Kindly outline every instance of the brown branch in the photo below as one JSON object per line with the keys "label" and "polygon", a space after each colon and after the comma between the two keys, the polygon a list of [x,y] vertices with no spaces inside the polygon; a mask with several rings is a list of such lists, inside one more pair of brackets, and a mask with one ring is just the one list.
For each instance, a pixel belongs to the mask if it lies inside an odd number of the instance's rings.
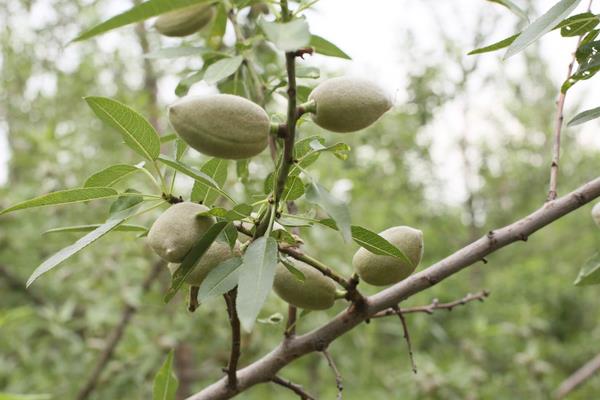
{"label": "brown branch", "polygon": [[276,384],[286,388],[292,391],[298,395],[302,400],[314,400],[316,399],[309,394],[299,385],[293,383],[293,382],[284,379],[278,376],[271,377],[272,382]]}
{"label": "brown branch", "polygon": [[[548,201],[555,200],[558,194],[557,192],[561,139],[561,135],[564,118],[564,106],[566,98],[566,90],[564,93],[561,88],[557,101],[557,105],[555,118],[554,137],[552,155],[553,153],[550,171],[550,177],[549,190],[547,198]],[[574,64],[576,60],[576,52],[584,36],[584,33],[578,37],[577,43],[573,52],[571,60],[567,68],[567,81],[571,76]],[[588,4],[588,11],[590,11],[593,0],[590,0]]]}
{"label": "brown branch", "polygon": [[270,381],[284,367],[304,355],[321,350],[333,341],[374,315],[395,305],[415,294],[425,290],[449,277],[478,262],[483,258],[512,243],[522,241],[532,234],[564,216],[574,211],[600,196],[600,177],[583,185],[567,195],[544,204],[541,208],[509,225],[493,231],[429,267],[386,289],[365,299],[365,307],[357,307],[346,309],[324,325],[308,333],[286,340],[260,359],[238,371],[238,386],[235,392],[227,386],[227,379],[221,379],[188,398],[188,400],[208,400],[227,399],[257,384]]}
{"label": "brown branch", "polygon": [[484,301],[485,298],[489,296],[489,292],[484,290],[475,294],[469,294],[461,299],[446,303],[441,303],[435,298],[432,303],[428,305],[411,307],[396,309],[392,307],[386,310],[380,312],[372,316],[370,319],[387,317],[401,313],[403,314],[416,313],[422,313],[433,314],[435,310],[440,310],[444,309],[450,311],[454,308],[468,303],[474,301]]}
{"label": "brown branch", "polygon": [[[112,357],[114,352],[133,316],[139,310],[134,306],[128,303],[123,309],[119,323],[113,329],[109,336],[105,347],[96,363],[95,367],[85,383],[76,396],[76,400],[83,400],[87,399],[96,386],[103,371]],[[163,260],[155,262],[142,284],[142,294],[146,293],[159,275],[161,270],[166,266]]]}
{"label": "brown branch", "polygon": [[286,338],[294,337],[295,333],[295,329],[297,320],[297,309],[295,306],[289,305],[288,308],[288,316],[286,324],[286,328],[284,334]]}
{"label": "brown branch", "polygon": [[396,305],[391,307],[392,311],[398,316],[401,322],[403,330],[403,336],[406,342],[410,361],[413,373],[417,374],[417,369],[413,354],[411,341],[410,337],[407,323],[403,314],[400,308]]}
{"label": "brown branch", "polygon": [[189,287],[188,300],[188,311],[191,312],[195,312],[195,311],[200,305],[200,304],[198,300],[199,286],[191,286]]}
{"label": "brown branch", "polygon": [[335,378],[337,390],[337,400],[342,400],[343,384],[342,377],[331,355],[327,349],[323,349],[322,353],[326,359],[331,370],[333,371]]}
{"label": "brown branch", "polygon": [[554,398],[557,399],[562,399],[564,398],[578,387],[584,383],[600,370],[600,354],[599,354],[586,363],[561,383],[555,393]]}
{"label": "brown branch", "polygon": [[227,368],[227,375],[228,385],[231,389],[235,390],[237,386],[237,367],[241,352],[241,336],[240,323],[237,312],[236,306],[237,288],[235,288],[224,295],[227,307],[227,310],[231,327],[232,339],[231,349],[229,362]]}

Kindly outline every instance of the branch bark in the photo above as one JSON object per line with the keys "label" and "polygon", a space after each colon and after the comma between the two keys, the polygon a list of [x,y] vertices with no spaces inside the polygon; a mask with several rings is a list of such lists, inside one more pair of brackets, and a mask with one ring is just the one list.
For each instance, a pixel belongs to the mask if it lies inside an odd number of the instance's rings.
{"label": "branch bark", "polygon": [[587,183],[561,198],[546,203],[539,209],[512,224],[493,231],[431,266],[392,286],[364,300],[366,307],[350,307],[339,314],[326,324],[310,332],[286,340],[262,358],[238,371],[238,384],[237,391],[232,391],[228,386],[225,378],[213,383],[187,400],[206,400],[227,399],[257,384],[271,381],[278,371],[295,360],[307,354],[325,349],[329,343],[352,329],[370,317],[395,305],[413,295],[423,291],[481,260],[486,256],[514,242],[527,240],[530,235],[600,196],[600,177]]}
{"label": "branch bark", "polygon": [[430,305],[410,307],[397,309],[393,307],[378,313],[372,316],[370,319],[381,318],[398,314],[421,313],[433,314],[434,311],[444,309],[450,311],[457,306],[464,305],[470,302],[478,300],[478,301],[482,301],[489,296],[489,292],[485,290],[475,294],[469,294],[461,299],[446,303],[439,303],[436,298]]}
{"label": "branch bark", "polygon": [[224,295],[227,307],[227,310],[231,327],[232,340],[230,356],[229,362],[227,368],[227,373],[228,385],[231,389],[235,390],[237,386],[237,367],[241,352],[241,336],[240,323],[237,312],[236,307],[237,288],[235,288]]}
{"label": "branch bark", "polygon": [[581,367],[565,380],[561,384],[555,392],[555,399],[562,399],[564,398],[579,386],[585,382],[600,370],[600,353],[593,358]]}

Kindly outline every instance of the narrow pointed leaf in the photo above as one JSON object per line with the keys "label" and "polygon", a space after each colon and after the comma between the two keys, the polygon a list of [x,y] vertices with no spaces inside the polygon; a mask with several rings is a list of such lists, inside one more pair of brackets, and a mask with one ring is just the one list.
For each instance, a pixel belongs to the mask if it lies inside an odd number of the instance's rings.
{"label": "narrow pointed leaf", "polygon": [[126,220],[126,218],[119,218],[117,219],[112,219],[101,225],[78,240],[73,244],[62,249],[43,262],[32,274],[25,285],[28,287],[39,277],[43,274],[49,271],[62,262],[80,251],[113,230]]}
{"label": "narrow pointed leaf", "polygon": [[336,57],[344,59],[351,60],[351,57],[344,52],[335,45],[322,37],[317,35],[311,35],[310,42],[310,46],[314,48],[315,52],[327,56]]}
{"label": "narrow pointed leaf", "polygon": [[84,40],[120,27],[145,20],[158,15],[181,8],[195,4],[207,2],[211,0],[150,0],[135,6],[126,11],[111,18],[82,33],[71,41],[74,42]]}
{"label": "narrow pointed leaf", "polygon": [[238,283],[240,268],[239,268],[242,264],[242,259],[239,257],[234,257],[219,264],[212,270],[209,273],[203,281],[199,289],[198,296],[199,302],[202,302],[211,297],[219,296],[232,290]]}
{"label": "narrow pointed leaf", "polygon": [[526,13],[518,6],[512,1],[510,0],[487,0],[501,5],[505,7],[518,17],[528,22],[528,18]]}
{"label": "narrow pointed leaf", "polygon": [[178,381],[173,369],[174,352],[171,350],[162,366],[155,376],[153,383],[153,395],[152,400],[176,400],[176,392],[178,385]]}
{"label": "narrow pointed leaf", "polygon": [[515,40],[509,47],[504,55],[504,59],[507,59],[523,50],[542,36],[554,28],[575,9],[582,0],[562,0],[557,3],[544,14],[528,26]]}
{"label": "narrow pointed leaf", "polygon": [[244,58],[241,56],[235,56],[222,59],[210,65],[206,70],[203,77],[204,81],[209,84],[214,84],[234,74],[238,70],[242,63]]}
{"label": "narrow pointed leaf", "polygon": [[[228,161],[223,159],[213,158],[203,164],[200,170],[202,172],[213,179],[222,188],[227,179],[228,165]],[[191,197],[192,201],[200,203],[211,206],[218,197],[218,192],[205,185],[195,182],[192,191]]]}
{"label": "narrow pointed leaf", "polygon": [[257,317],[272,288],[278,257],[277,243],[273,238],[264,236],[258,238],[249,245],[243,257],[243,263],[240,269],[236,307],[241,324],[245,331],[250,332],[254,325]]}
{"label": "narrow pointed leaf", "polygon": [[584,35],[594,29],[600,22],[599,17],[590,12],[587,12],[579,14],[570,17],[561,22],[556,28],[560,28],[561,36],[566,37],[571,37]]}
{"label": "narrow pointed leaf", "polygon": [[110,187],[114,185],[118,182],[135,173],[140,171],[140,167],[126,164],[115,164],[95,173],[86,179],[82,187]]}
{"label": "narrow pointed leaf", "polygon": [[[101,224],[89,224],[87,225],[79,225],[62,227],[54,228],[48,230],[42,233],[43,234],[64,233],[75,232],[89,232],[94,230],[101,226]],[[116,227],[113,231],[128,232],[147,232],[148,228],[144,226],[139,225],[127,224],[123,224]]]}
{"label": "narrow pointed leaf", "polygon": [[118,192],[112,188],[99,188],[84,188],[70,189],[53,192],[28,200],[21,202],[1,211],[0,210],[0,215],[15,211],[29,208],[42,207],[54,205],[66,204],[82,202],[92,200],[111,198],[118,197]]}
{"label": "narrow pointed leaf", "polygon": [[587,260],[581,269],[574,283],[575,286],[583,286],[600,284],[600,253],[596,253]]}
{"label": "narrow pointed leaf", "polygon": [[151,161],[156,160],[160,153],[160,139],[157,133],[153,127],[147,120],[134,110],[127,106],[115,100],[103,97],[86,97],[85,99],[90,107],[99,118],[117,130],[122,136],[124,141],[130,148],[143,157]]}
{"label": "narrow pointed leaf", "polygon": [[334,197],[321,185],[315,182],[310,182],[306,188],[306,200],[323,208],[336,223],[345,242],[349,242],[352,236],[351,229],[351,221],[350,212],[346,203]]}
{"label": "narrow pointed leaf", "polygon": [[172,299],[181,287],[187,277],[192,271],[195,266],[197,261],[201,258],[218,236],[229,223],[226,221],[214,223],[198,242],[190,251],[186,256],[180,266],[173,275],[170,287],[164,297],[164,302],[167,303]]}
{"label": "narrow pointed leaf", "polygon": [[506,38],[487,46],[470,51],[467,55],[472,55],[481,54],[498,50],[507,47],[513,43],[520,34],[518,33]]}
{"label": "narrow pointed leaf", "polygon": [[392,244],[380,235],[360,226],[352,225],[352,237],[354,241],[362,247],[374,254],[389,256],[404,260],[406,262],[410,265],[412,265],[412,261],[398,248]]}
{"label": "narrow pointed leaf", "polygon": [[600,107],[590,109],[582,112],[573,117],[567,124],[568,127],[579,125],[589,121],[600,117]]}
{"label": "narrow pointed leaf", "polygon": [[271,41],[279,49],[286,52],[297,50],[309,46],[311,37],[308,24],[305,19],[296,19],[288,23],[270,22],[263,19],[259,21],[259,25],[270,42]]}

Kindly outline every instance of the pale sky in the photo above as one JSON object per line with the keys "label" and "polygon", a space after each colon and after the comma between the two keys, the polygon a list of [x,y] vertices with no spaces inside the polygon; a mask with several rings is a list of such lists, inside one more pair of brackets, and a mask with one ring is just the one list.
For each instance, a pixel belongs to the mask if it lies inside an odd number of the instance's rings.
{"label": "pale sky", "polygon": [[[399,104],[405,100],[404,88],[408,71],[420,67],[410,62],[416,57],[421,56],[442,58],[438,37],[441,29],[455,39],[455,45],[465,54],[470,50],[476,29],[476,21],[483,12],[486,18],[498,17],[497,27],[492,35],[492,41],[502,39],[514,33],[512,27],[517,18],[498,5],[482,0],[374,0],[367,3],[363,0],[321,0],[307,16],[313,33],[326,37],[348,53],[354,60],[347,61],[321,56],[313,56],[309,62],[329,71],[367,77],[377,82],[388,90]],[[448,104],[429,128],[435,140],[432,151],[441,177],[448,180],[449,186],[464,186],[451,181],[461,174],[454,173],[460,166],[460,160],[452,156],[457,137],[464,134],[478,135],[478,131],[485,130],[487,113],[497,105],[497,87],[490,86],[489,90],[481,90],[476,93],[477,102],[467,116],[461,114],[460,100],[455,104]],[[542,45],[558,89],[563,78],[576,40],[565,40],[554,32],[542,38]],[[522,56],[518,55],[506,61],[501,61],[502,51],[481,56],[479,69],[486,73],[504,70],[519,77],[522,66]],[[599,95],[589,96],[589,85],[576,85],[569,95],[590,108],[600,104]],[[6,163],[8,158],[5,128],[0,124],[0,184],[6,184]],[[167,104],[175,99],[173,89],[176,77],[161,79],[161,95]],[[113,45],[118,35],[111,34],[102,36],[96,42],[87,42],[90,46],[96,43],[100,51]],[[115,0],[98,0],[106,3],[107,15],[112,15],[128,7],[123,2]],[[577,140],[596,142],[593,130],[586,126]],[[448,201],[460,201],[465,194],[455,190],[447,192]],[[406,32],[410,32],[414,38],[413,50],[403,41]],[[539,2],[539,12],[552,6],[555,1],[544,0]],[[194,87],[193,92],[206,90],[201,84]],[[463,132],[465,125],[470,127],[470,133]]]}

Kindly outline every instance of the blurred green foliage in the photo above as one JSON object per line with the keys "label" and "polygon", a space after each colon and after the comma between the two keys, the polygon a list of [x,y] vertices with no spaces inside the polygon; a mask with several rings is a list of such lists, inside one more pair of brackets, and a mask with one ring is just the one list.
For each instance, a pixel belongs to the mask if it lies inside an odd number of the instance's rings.
{"label": "blurred green foliage", "polygon": [[[600,325],[594,310],[600,305],[596,287],[573,287],[579,266],[597,249],[598,235],[587,206],[520,243],[514,245],[407,301],[407,305],[428,304],[434,297],[446,302],[485,288],[493,293],[485,303],[473,303],[449,312],[407,316],[419,373],[413,376],[398,319],[375,319],[334,342],[330,349],[343,376],[345,399],[480,399],[517,398],[546,399],[564,378],[599,351]],[[126,303],[139,307],[91,399],[149,398],[152,390],[152,379],[170,349],[176,348],[176,369],[184,391],[196,391],[222,376],[221,369],[227,364],[230,336],[223,299],[211,299],[192,315],[186,311],[183,295],[167,306],[160,301],[170,282],[167,270],[144,296],[139,287],[156,259],[143,240],[130,233],[114,233],[39,280],[27,291],[0,275],[0,392],[51,394],[56,399],[73,398],[92,369]],[[464,204],[445,200],[447,187],[431,154],[437,136],[446,132],[430,129],[437,113],[455,97],[471,103],[448,71],[453,58],[420,65],[419,72],[408,77],[408,101],[365,132],[342,137],[354,149],[344,163],[324,153],[313,172],[322,184],[350,201],[353,221],[376,232],[401,223],[423,229],[426,246],[424,268],[493,228],[509,223],[543,205],[547,188],[551,127],[556,91],[538,54],[528,53],[526,79],[515,81],[503,76],[492,83],[504,86],[498,104],[513,121],[492,120],[494,131],[465,145],[480,161],[457,181],[474,182]],[[10,154],[8,182],[0,190],[0,208],[49,191],[81,185],[87,176],[112,163],[139,161],[114,132],[98,121],[80,98],[87,95],[106,95],[121,100],[148,116],[152,114],[151,95],[143,90],[143,61],[139,44],[131,29],[119,31],[119,46],[103,50],[89,43],[64,48],[65,41],[103,12],[98,6],[69,1],[54,0],[47,21],[39,26],[22,26],[38,2],[20,1],[0,4],[2,71],[0,78],[0,130],[7,133]],[[60,226],[95,223],[106,218],[106,204],[92,203],[59,208],[26,211],[0,217],[0,267],[22,283],[38,264],[55,251],[75,240],[79,234],[41,235],[45,230]],[[568,129],[561,162],[560,193],[566,192],[598,174],[597,150],[577,144]],[[312,353],[281,372],[320,398],[335,398],[335,381],[323,357]],[[346,275],[356,245],[344,245],[339,235],[323,227],[302,233],[308,249]],[[268,352],[281,338],[282,325],[260,324],[251,335],[243,336],[242,366]],[[251,180],[245,194],[260,193],[269,163],[267,154],[250,164]],[[259,385],[239,397],[247,399],[294,398],[292,393],[273,385]],[[300,333],[321,325],[343,308],[341,303],[330,311],[307,314],[299,323]],[[573,394],[572,399],[591,399],[600,389],[597,377]],[[285,304],[272,294],[261,316],[287,312]],[[157,74],[184,72],[186,64],[156,63]],[[231,164],[228,184],[243,196]],[[303,136],[321,133],[308,122],[299,128]],[[178,181],[179,192],[188,196],[190,186]],[[188,154],[190,162],[199,166],[204,158]],[[159,113],[159,125],[165,127],[164,113]],[[150,33],[152,46],[160,39]]]}

